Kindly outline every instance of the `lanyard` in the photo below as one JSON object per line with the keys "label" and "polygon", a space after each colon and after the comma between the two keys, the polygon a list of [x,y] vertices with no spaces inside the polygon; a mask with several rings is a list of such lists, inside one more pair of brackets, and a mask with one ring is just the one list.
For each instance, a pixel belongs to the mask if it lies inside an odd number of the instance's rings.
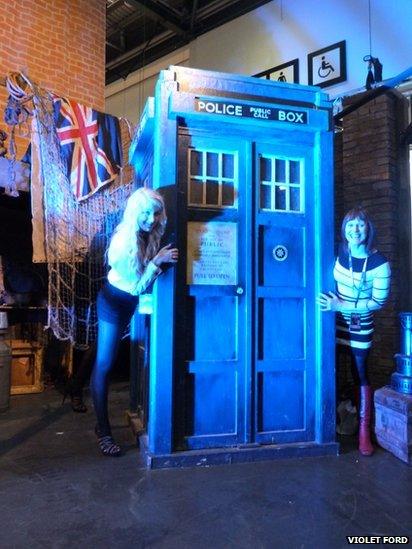
{"label": "lanyard", "polygon": [[352,280],[353,288],[353,289],[358,291],[356,298],[355,304],[355,308],[356,308],[359,300],[360,294],[366,278],[366,270],[368,258],[368,256],[365,258],[361,274],[361,278],[359,283],[359,287],[356,287],[353,270],[352,263],[352,257],[350,253],[349,254],[349,266]]}

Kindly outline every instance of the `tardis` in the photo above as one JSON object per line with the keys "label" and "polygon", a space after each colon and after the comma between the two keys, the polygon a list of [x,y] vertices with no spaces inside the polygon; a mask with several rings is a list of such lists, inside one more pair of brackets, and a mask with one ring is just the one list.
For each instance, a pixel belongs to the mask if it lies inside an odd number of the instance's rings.
{"label": "tardis", "polygon": [[319,291],[333,289],[333,149],[332,104],[319,88],[175,66],[160,73],[153,98],[148,99],[130,149],[130,159],[141,182],[156,189],[166,198],[168,221],[166,240],[180,248],[180,262],[159,278],[154,287],[150,335],[150,371],[148,376],[147,431],[143,441],[149,467],[164,467],[247,461],[294,456],[336,454],[335,421],[334,315],[321,313],[315,302]]}

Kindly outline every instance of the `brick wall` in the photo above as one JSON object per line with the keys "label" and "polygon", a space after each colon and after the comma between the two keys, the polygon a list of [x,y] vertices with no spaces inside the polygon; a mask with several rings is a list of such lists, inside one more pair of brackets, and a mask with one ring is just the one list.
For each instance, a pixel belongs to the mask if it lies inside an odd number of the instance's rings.
{"label": "brick wall", "polygon": [[[0,0],[0,21],[1,37],[0,78],[12,71],[24,70],[31,80],[43,87],[100,110],[104,110],[105,58],[105,0]],[[0,86],[0,105],[1,113],[0,128],[8,130],[3,121],[3,113],[7,97],[5,86]],[[27,142],[18,139],[18,158],[24,153]]]}
{"label": "brick wall", "polygon": [[[410,218],[408,204],[402,197],[401,187],[405,187],[405,149],[400,142],[401,131],[407,126],[407,121],[403,98],[394,92],[381,96],[354,111],[343,119],[343,132],[335,135],[336,221],[337,240],[339,240],[340,223],[345,212],[358,204],[368,209],[377,229],[376,247],[390,260],[392,273],[391,296],[385,308],[375,314],[375,326],[374,343],[369,361],[371,381],[373,385],[380,386],[390,382],[390,375],[395,367],[393,356],[399,349],[399,328],[398,313],[405,308],[405,294],[407,290],[405,286],[405,265],[409,265],[408,250],[401,249],[401,231],[405,229],[401,221]],[[341,368],[340,381],[347,376],[347,360],[340,357],[339,362]],[[345,106],[359,98],[355,96]]]}

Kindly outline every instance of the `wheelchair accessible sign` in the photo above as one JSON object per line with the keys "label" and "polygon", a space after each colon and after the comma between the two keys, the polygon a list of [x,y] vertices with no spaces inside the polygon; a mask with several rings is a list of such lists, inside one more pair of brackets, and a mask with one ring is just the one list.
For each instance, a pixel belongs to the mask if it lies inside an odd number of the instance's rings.
{"label": "wheelchair accessible sign", "polygon": [[262,120],[266,120],[291,123],[300,125],[304,125],[308,124],[308,120],[307,113],[303,111],[299,111],[283,108],[278,108],[233,102],[215,101],[197,98],[195,100],[195,111],[198,112],[217,115],[224,115],[239,118],[252,118]]}

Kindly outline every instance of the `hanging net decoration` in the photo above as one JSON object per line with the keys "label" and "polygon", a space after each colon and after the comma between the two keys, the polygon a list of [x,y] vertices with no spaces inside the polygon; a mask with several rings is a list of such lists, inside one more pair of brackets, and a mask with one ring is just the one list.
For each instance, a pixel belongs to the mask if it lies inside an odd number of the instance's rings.
{"label": "hanging net decoration", "polygon": [[[44,219],[44,248],[48,269],[48,325],[57,339],[70,341],[73,346],[80,349],[88,347],[96,338],[97,322],[95,305],[97,293],[101,286],[106,274],[105,253],[114,228],[119,223],[124,206],[133,189],[133,182],[123,183],[126,169],[121,169],[118,177],[112,184],[104,187],[85,200],[79,201],[74,196],[61,159],[60,146],[53,115],[53,95],[29,83],[32,91],[33,113],[31,143],[32,141],[32,160],[38,153],[43,190],[42,196]],[[122,123],[121,130],[127,140],[131,138],[126,134],[131,130]]]}

